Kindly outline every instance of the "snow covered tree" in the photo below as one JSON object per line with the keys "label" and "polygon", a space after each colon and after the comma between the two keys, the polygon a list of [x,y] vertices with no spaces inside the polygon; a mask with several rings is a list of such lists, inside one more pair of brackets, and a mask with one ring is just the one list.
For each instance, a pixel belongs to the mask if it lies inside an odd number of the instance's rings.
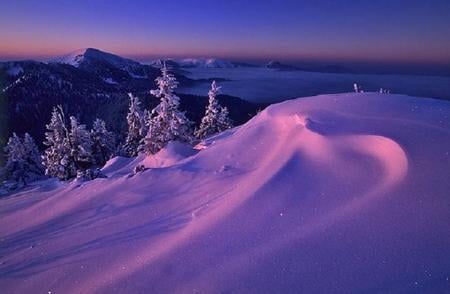
{"label": "snow covered tree", "polygon": [[95,164],[103,165],[115,151],[115,141],[114,134],[106,129],[106,125],[104,121],[97,118],[94,122],[91,130],[92,148],[92,153]]}
{"label": "snow covered tree", "polygon": [[129,109],[127,116],[128,130],[127,137],[123,149],[124,153],[128,156],[132,157],[138,155],[139,147],[145,134],[145,127],[144,116],[140,106],[141,104],[138,98],[129,93],[130,100],[130,104]]}
{"label": "snow covered tree", "polygon": [[152,114],[150,110],[145,109],[143,113],[143,129],[144,139],[146,135],[148,132],[149,123],[148,123],[151,119],[152,118]]}
{"label": "snow covered tree", "polygon": [[45,139],[44,143],[47,147],[42,157],[45,168],[45,174],[50,176],[57,177],[63,180],[66,180],[76,175],[76,170],[75,165],[70,153],[71,149],[69,138],[69,133],[65,124],[64,115],[61,105],[53,109],[50,123],[46,125],[47,131],[45,134]]}
{"label": "snow covered tree", "polygon": [[148,153],[145,149],[149,146],[146,146],[146,137],[147,137],[149,132],[149,128],[152,123],[152,112],[146,109],[145,109],[143,113],[143,126],[142,130],[144,135],[140,142],[138,149],[138,153],[145,152],[143,153]]}
{"label": "snow covered tree", "polygon": [[217,84],[214,80],[208,93],[209,99],[209,103],[206,108],[205,114],[201,121],[199,128],[195,132],[195,136],[200,139],[207,137],[211,135],[222,131],[231,127],[232,123],[229,117],[228,109],[220,106],[216,98],[219,92],[221,87],[217,85]]}
{"label": "snow covered tree", "polygon": [[229,116],[229,112],[227,108],[228,107],[221,107],[221,109],[218,120],[218,132],[221,132],[225,130],[233,127],[233,123],[230,117]]}
{"label": "snow covered tree", "polygon": [[35,143],[34,139],[27,133],[25,133],[23,140],[23,144],[26,162],[27,164],[27,172],[34,178],[41,176],[44,173],[43,168],[41,157],[42,159],[42,157],[36,144]]}
{"label": "snow covered tree", "polygon": [[37,179],[43,175],[43,171],[40,159],[40,155],[36,145],[30,135],[26,133],[23,140],[18,137],[15,132],[9,140],[4,150],[5,151],[7,160],[5,168],[6,177],[10,180],[15,181],[21,184],[25,184],[30,181]]}
{"label": "snow covered tree", "polygon": [[91,166],[94,162],[92,154],[92,147],[93,143],[91,139],[90,133],[86,130],[86,126],[82,124],[79,124],[78,120],[72,115],[70,118],[70,125],[69,140],[71,149],[70,150],[70,155],[73,160],[76,167],[78,169],[84,170]]}
{"label": "snow covered tree", "polygon": [[151,91],[151,94],[160,99],[160,103],[156,108],[152,110],[151,117],[147,123],[148,131],[144,141],[144,151],[148,154],[154,154],[167,145],[169,141],[178,140],[184,142],[189,142],[192,140],[191,129],[192,122],[186,117],[185,113],[179,110],[179,97],[174,92],[178,84],[174,75],[170,73],[165,64],[161,69],[161,76],[155,80],[159,88]]}
{"label": "snow covered tree", "polygon": [[23,184],[26,184],[25,167],[25,151],[22,143],[19,137],[14,132],[11,138],[10,137],[6,146],[4,149],[6,157],[6,162],[5,169],[6,177],[10,180],[20,182]]}
{"label": "snow covered tree", "polygon": [[365,91],[363,91],[361,86],[356,83],[355,82],[353,86],[355,93],[362,93]]}

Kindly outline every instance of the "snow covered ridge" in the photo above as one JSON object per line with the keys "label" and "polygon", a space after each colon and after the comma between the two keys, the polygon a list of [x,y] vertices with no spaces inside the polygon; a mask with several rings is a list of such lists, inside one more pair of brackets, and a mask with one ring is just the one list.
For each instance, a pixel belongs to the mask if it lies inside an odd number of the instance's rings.
{"label": "snow covered ridge", "polygon": [[[119,68],[124,69],[139,65],[139,63],[133,60],[125,58],[93,48],[82,48],[84,49],[79,49],[64,55],[56,57],[48,61],[48,63],[58,63],[69,64],[78,68],[85,60],[101,60],[109,63]],[[231,68],[244,66],[247,64],[241,63],[237,63],[225,60],[210,58],[187,58],[183,59],[166,59],[178,67],[187,68],[197,67],[204,68]],[[161,62],[159,59],[149,63],[154,66],[158,66]]]}
{"label": "snow covered ridge", "polygon": [[251,67],[258,67],[255,65],[238,62],[234,62],[227,60],[211,58],[193,58],[175,59],[170,58],[166,59],[160,59],[154,60],[149,64],[156,67],[160,67],[161,63],[165,60],[167,65],[174,68],[183,68],[187,69],[192,68],[228,68]]}
{"label": "snow covered ridge", "polygon": [[[152,158],[114,158],[102,170],[109,178],[61,184],[51,180],[39,183],[30,189],[0,200],[0,288],[6,293],[30,293],[37,289],[54,293],[218,293],[223,292],[256,293],[444,293],[449,291],[449,271],[450,241],[448,217],[450,183],[446,171],[450,170],[450,102],[390,94],[356,93],[337,95],[325,95],[288,101],[269,107],[244,125],[211,138],[196,151],[179,144],[170,145]],[[130,177],[133,167],[143,163],[148,169]]]}
{"label": "snow covered ridge", "polygon": [[78,67],[80,63],[84,60],[84,54],[86,53],[87,49],[88,48],[82,48],[84,49],[79,49],[64,55],[56,57],[48,61],[50,63],[61,63],[73,65],[73,66]]}
{"label": "snow covered ridge", "polygon": [[190,67],[194,67],[213,68],[230,68],[237,67],[237,65],[236,64],[226,60],[214,59],[213,58],[203,59],[187,58],[189,59],[185,59],[177,60],[181,67],[189,68]]}
{"label": "snow covered ridge", "polygon": [[135,67],[140,66],[138,62],[109,53],[97,49],[91,48],[84,48],[72,52],[65,55],[54,58],[48,61],[50,63],[60,63],[69,64],[78,67],[86,60],[98,60],[107,62],[113,65],[118,68],[125,70]]}

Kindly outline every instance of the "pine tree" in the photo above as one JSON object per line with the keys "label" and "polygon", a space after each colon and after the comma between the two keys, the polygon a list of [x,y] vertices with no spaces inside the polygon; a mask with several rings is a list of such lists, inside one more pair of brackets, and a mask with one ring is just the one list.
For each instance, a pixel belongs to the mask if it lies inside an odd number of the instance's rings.
{"label": "pine tree", "polygon": [[25,185],[28,182],[37,179],[43,175],[43,170],[40,161],[40,155],[36,145],[30,135],[26,133],[23,140],[18,137],[14,132],[13,135],[9,140],[7,145],[4,149],[7,160],[5,168],[6,176],[9,180],[15,181]]}
{"label": "pine tree", "polygon": [[71,149],[70,151],[70,155],[73,160],[76,167],[78,169],[84,170],[90,167],[94,162],[92,154],[92,145],[93,145],[90,134],[86,129],[86,126],[82,124],[79,124],[78,120],[72,116],[70,118],[70,127],[69,140]]}
{"label": "pine tree", "polygon": [[91,132],[92,146],[92,153],[94,160],[95,164],[102,165],[105,163],[114,152],[115,148],[115,141],[114,134],[106,129],[106,125],[104,121],[97,118],[94,122]]}
{"label": "pine tree", "polygon": [[209,103],[206,108],[204,117],[202,118],[201,123],[199,127],[195,132],[195,136],[200,139],[207,137],[211,135],[222,131],[231,127],[232,123],[229,117],[228,110],[226,107],[221,107],[218,102],[216,98],[219,92],[221,87],[217,85],[217,84],[214,80],[208,93],[209,99]]}
{"label": "pine tree", "polygon": [[44,143],[47,147],[43,156],[43,163],[45,167],[45,174],[50,176],[57,177],[63,180],[66,180],[76,175],[76,170],[74,162],[70,155],[71,146],[69,139],[69,133],[65,124],[64,115],[61,105],[53,109],[52,115],[50,123],[46,125],[47,131],[45,134],[45,139]]}
{"label": "pine tree", "polygon": [[190,142],[192,138],[191,133],[191,128],[192,122],[186,117],[185,113],[179,110],[179,97],[174,92],[178,84],[173,74],[171,74],[165,65],[161,69],[161,76],[155,80],[159,88],[151,91],[151,94],[160,99],[160,103],[156,108],[152,110],[151,118],[147,123],[148,131],[144,141],[145,141],[144,150],[147,154],[154,154],[167,145],[170,141],[177,140],[184,142]]}
{"label": "pine tree", "polygon": [[129,109],[127,116],[128,130],[126,141],[123,150],[126,155],[132,157],[138,155],[139,147],[145,134],[145,127],[144,116],[140,106],[141,104],[138,98],[129,93],[130,100],[130,104]]}
{"label": "pine tree", "polygon": [[228,107],[221,107],[221,109],[218,120],[218,132],[221,132],[228,129],[233,127],[233,122],[229,116],[229,112],[227,108]]}
{"label": "pine tree", "polygon": [[26,179],[24,167],[25,165],[25,151],[22,143],[19,137],[14,132],[11,138],[10,137],[7,144],[4,149],[6,157],[6,162],[5,169],[6,177],[11,180],[23,183],[21,184],[26,184]]}
{"label": "pine tree", "polygon": [[138,153],[144,152],[142,153],[148,153],[145,148],[149,147],[146,145],[146,139],[149,133],[150,126],[152,123],[152,112],[146,109],[145,109],[143,113],[143,126],[142,130],[144,135],[140,142],[138,149]]}
{"label": "pine tree", "polygon": [[27,162],[28,172],[36,176],[37,177],[43,175],[43,172],[42,157],[36,144],[35,143],[34,139],[27,133],[25,133],[23,140],[23,144],[26,161]]}
{"label": "pine tree", "polygon": [[146,109],[144,110],[143,121],[143,130],[144,138],[148,131],[149,126],[148,122],[151,120],[152,116],[152,112]]}

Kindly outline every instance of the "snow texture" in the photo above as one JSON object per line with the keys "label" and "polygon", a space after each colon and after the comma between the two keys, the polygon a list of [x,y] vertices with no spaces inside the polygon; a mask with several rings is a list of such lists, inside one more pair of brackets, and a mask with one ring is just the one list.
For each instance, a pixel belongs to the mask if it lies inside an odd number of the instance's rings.
{"label": "snow texture", "polygon": [[321,96],[293,100],[270,106],[244,125],[209,139],[198,152],[188,153],[181,145],[168,146],[155,155],[172,162],[134,174],[133,169],[139,164],[151,164],[148,157],[110,159],[102,171],[108,177],[86,182],[69,182],[62,184],[54,180],[44,181],[29,189],[0,199],[0,289],[5,293],[211,293],[449,293],[450,237],[449,232],[450,102],[388,94],[353,93]]}

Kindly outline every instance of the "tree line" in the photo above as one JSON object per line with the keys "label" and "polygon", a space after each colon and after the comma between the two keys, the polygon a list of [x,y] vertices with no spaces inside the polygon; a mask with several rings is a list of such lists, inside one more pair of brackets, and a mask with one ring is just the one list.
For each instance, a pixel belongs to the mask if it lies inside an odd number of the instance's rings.
{"label": "tree line", "polygon": [[22,185],[45,176],[56,177],[62,180],[68,180],[76,177],[90,179],[102,176],[99,167],[103,166],[107,160],[116,155],[131,157],[137,156],[140,152],[150,156],[163,148],[171,141],[179,141],[190,144],[232,127],[233,123],[229,117],[228,109],[221,106],[216,98],[221,88],[214,80],[208,93],[209,101],[199,127],[194,128],[194,124],[179,107],[180,99],[175,93],[178,83],[175,77],[164,64],[161,69],[161,76],[155,79],[157,89],[150,91],[152,95],[160,99],[160,103],[152,110],[143,109],[137,96],[129,93],[130,102],[127,117],[128,129],[124,143],[116,144],[116,136],[108,130],[104,121],[96,118],[90,131],[73,116],[67,118],[61,106],[54,107],[50,121],[46,126],[45,139],[43,143],[46,148],[41,156],[32,137],[27,133],[21,138],[14,133],[9,139],[5,148],[6,162],[4,169],[4,175],[9,181]]}

